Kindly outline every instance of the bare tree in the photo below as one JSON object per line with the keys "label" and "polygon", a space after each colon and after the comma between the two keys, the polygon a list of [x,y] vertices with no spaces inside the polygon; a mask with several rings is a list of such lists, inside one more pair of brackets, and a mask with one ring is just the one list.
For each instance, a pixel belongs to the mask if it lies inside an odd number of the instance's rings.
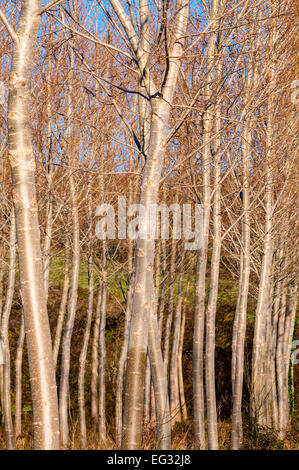
{"label": "bare tree", "polygon": [[[165,148],[164,142],[166,137],[172,100],[175,90],[179,69],[179,65],[183,50],[183,38],[186,31],[189,5],[188,1],[177,1],[174,17],[174,25],[169,40],[169,50],[165,74],[162,86],[159,90],[150,74],[147,46],[145,50],[140,46],[136,32],[131,20],[127,15],[121,3],[117,0],[111,0],[111,4],[119,19],[138,65],[142,78],[151,109],[149,146],[146,150],[146,158],[140,195],[140,203],[144,205],[148,216],[150,205],[157,201],[159,185],[163,163]],[[152,305],[153,271],[155,242],[152,238],[145,239],[138,238],[136,252],[136,274],[132,308],[132,315],[129,338],[125,396],[123,440],[122,448],[127,449],[141,449],[144,391],[144,382],[146,363],[148,328]],[[148,1],[141,1],[141,8],[142,20],[141,27],[141,37],[147,33],[149,19]],[[144,221],[144,232],[149,234],[149,221]]]}
{"label": "bare tree", "polygon": [[51,339],[46,304],[46,298],[43,283],[43,271],[35,185],[35,165],[31,141],[30,121],[31,78],[34,56],[34,48],[38,31],[41,6],[39,1],[35,0],[23,1],[17,32],[14,29],[2,11],[1,18],[7,29],[13,41],[13,55],[10,81],[8,118],[9,136],[9,157],[11,168],[14,191],[14,201],[21,287],[30,367],[31,383],[34,417],[34,436],[36,449],[57,449],[59,445],[58,412],[55,377],[53,361]]}

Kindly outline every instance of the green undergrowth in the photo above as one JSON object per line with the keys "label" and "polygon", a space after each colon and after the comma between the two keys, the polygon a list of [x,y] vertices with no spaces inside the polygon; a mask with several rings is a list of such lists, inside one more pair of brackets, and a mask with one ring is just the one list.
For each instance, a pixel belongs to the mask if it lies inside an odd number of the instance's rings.
{"label": "green undergrowth", "polygon": [[[221,447],[228,448],[230,437],[231,401],[231,347],[233,322],[238,292],[238,282],[221,269],[220,273],[216,320],[216,349],[215,353],[216,375],[216,389],[218,410]],[[125,305],[125,299],[127,292],[127,267],[114,260],[108,267],[108,284],[107,321],[105,333],[107,350],[106,399],[108,426],[113,434],[117,369],[123,334]],[[285,441],[281,442],[268,429],[258,433],[246,419],[246,411],[249,401],[249,391],[248,372],[251,359],[251,349],[253,334],[255,301],[250,296],[248,306],[248,316],[245,351],[244,410],[244,435],[243,448],[252,449],[265,449],[298,448],[298,438],[296,439],[294,429],[298,431],[299,413],[297,394],[292,395],[292,431]],[[71,347],[70,394],[70,425],[74,431],[74,436],[78,431],[78,383],[79,359],[86,322],[88,291],[87,259],[81,258],[77,310]],[[186,324],[183,353],[183,368],[185,393],[189,418],[192,416],[192,347],[193,315],[195,295],[195,273],[186,273],[184,280],[184,294],[186,309]],[[63,282],[64,260],[60,255],[53,255],[51,260],[49,297],[48,308],[51,330],[54,338],[61,297]],[[12,378],[12,413],[14,416],[14,363],[21,316],[21,307],[17,298],[15,301],[10,322],[9,338],[11,350]],[[24,352],[22,381],[23,385],[23,416],[25,423],[30,423],[32,416],[32,409],[27,351],[25,347]],[[174,431],[174,441],[177,448],[192,448],[192,421],[180,423]],[[86,366],[85,389],[87,421],[90,421],[91,346],[90,341]],[[97,290],[101,276],[101,262],[97,259],[95,263],[95,289]],[[294,369],[296,388],[299,383],[297,365]],[[57,382],[59,387],[60,365],[60,356],[58,357]],[[209,286],[209,279],[207,279],[206,300],[208,300]],[[176,299],[178,283],[176,278],[174,289]],[[164,327],[167,309],[165,308]],[[187,293],[188,279],[190,288]],[[95,294],[94,307],[95,312],[96,300]]]}

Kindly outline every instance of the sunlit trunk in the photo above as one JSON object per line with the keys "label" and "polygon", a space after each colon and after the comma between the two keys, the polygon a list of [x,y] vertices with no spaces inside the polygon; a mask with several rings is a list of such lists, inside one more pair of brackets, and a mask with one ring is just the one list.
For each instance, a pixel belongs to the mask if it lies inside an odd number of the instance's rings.
{"label": "sunlit trunk", "polygon": [[22,8],[18,28],[18,37],[14,43],[14,47],[9,89],[8,132],[9,154],[14,192],[14,204],[16,216],[16,220],[20,278],[28,351],[33,408],[34,436],[34,449],[58,449],[59,442],[58,414],[56,384],[52,354],[52,348],[43,279],[43,270],[38,215],[35,184],[35,163],[31,141],[30,116],[31,84],[35,45],[39,26],[41,2],[36,0],[27,0],[22,2]]}

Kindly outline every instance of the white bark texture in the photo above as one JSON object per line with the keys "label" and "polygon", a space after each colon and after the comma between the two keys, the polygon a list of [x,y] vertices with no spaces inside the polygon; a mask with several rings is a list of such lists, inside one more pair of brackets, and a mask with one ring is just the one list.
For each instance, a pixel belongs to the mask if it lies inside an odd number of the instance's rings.
{"label": "white bark texture", "polygon": [[31,140],[30,117],[31,82],[34,56],[34,50],[40,19],[40,1],[34,0],[27,0],[22,2],[22,8],[14,44],[9,90],[9,105],[8,118],[9,140],[9,157],[12,173],[12,178],[14,193],[13,197],[16,217],[17,237],[19,260],[19,267],[28,351],[34,418],[34,449],[57,449],[59,445],[59,438],[57,396],[49,323],[47,314],[46,299],[43,282],[43,270],[35,182],[35,164]]}

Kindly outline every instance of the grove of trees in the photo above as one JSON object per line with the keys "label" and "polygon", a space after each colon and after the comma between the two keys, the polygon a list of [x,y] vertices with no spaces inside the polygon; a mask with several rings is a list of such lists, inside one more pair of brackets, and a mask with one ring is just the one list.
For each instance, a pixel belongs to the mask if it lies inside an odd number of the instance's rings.
{"label": "grove of trees", "polygon": [[[1,448],[68,449],[229,449],[275,447],[298,448],[299,415],[296,340],[298,281],[298,108],[299,100],[298,33],[299,3],[292,0],[125,0],[0,1],[0,386]],[[200,245],[185,249],[193,234],[181,230],[188,217],[191,232],[200,226]],[[161,212],[154,235],[151,214],[153,205]],[[107,237],[99,235],[101,227],[108,231],[112,207],[115,226]],[[170,222],[163,236],[165,215]],[[144,208],[138,219],[138,204]]]}

